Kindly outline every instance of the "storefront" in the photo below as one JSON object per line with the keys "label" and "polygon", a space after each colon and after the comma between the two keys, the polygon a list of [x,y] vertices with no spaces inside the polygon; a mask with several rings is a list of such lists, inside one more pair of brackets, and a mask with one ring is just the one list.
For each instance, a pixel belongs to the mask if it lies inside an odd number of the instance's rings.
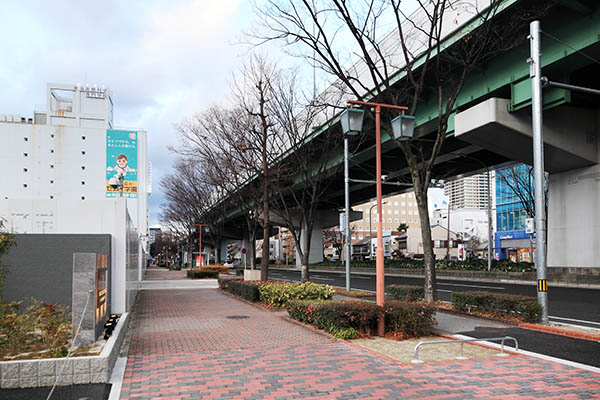
{"label": "storefront", "polygon": [[496,260],[508,259],[514,262],[533,262],[533,255],[530,249],[535,249],[535,243],[532,239],[529,234],[525,233],[525,230],[516,230],[518,231],[498,232],[494,234],[494,251]]}

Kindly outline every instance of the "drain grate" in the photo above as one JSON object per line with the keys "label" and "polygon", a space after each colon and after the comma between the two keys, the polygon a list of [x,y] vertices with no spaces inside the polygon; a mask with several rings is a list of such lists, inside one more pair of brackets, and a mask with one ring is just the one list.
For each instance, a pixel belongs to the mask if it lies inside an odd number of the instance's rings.
{"label": "drain grate", "polygon": [[249,318],[249,316],[243,315],[232,315],[230,316],[226,316],[227,319],[245,319]]}

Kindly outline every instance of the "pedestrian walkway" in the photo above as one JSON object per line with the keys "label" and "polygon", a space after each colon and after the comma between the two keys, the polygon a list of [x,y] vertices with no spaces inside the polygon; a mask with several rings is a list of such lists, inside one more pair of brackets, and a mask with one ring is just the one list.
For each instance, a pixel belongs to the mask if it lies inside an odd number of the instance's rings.
{"label": "pedestrian walkway", "polygon": [[519,398],[572,399],[600,398],[600,374],[521,355],[502,358],[428,363],[417,365],[399,363],[341,341],[333,341],[328,337],[285,319],[285,313],[266,311],[241,301],[216,289],[179,290],[142,291],[136,309],[136,320],[121,395],[122,399],[409,399],[452,399],[475,398],[480,399]]}

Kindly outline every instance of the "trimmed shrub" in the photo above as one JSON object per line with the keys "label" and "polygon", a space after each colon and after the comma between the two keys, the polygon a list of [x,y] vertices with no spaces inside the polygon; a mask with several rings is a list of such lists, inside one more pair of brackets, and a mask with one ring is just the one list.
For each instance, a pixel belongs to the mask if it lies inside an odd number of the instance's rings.
{"label": "trimmed shrub", "polygon": [[369,334],[376,331],[379,307],[375,304],[370,302],[352,301],[323,301],[291,300],[288,305],[288,313],[291,318],[307,323],[314,324],[317,328],[332,332],[337,329],[351,328],[360,333]]}
{"label": "trimmed shrub", "polygon": [[238,280],[229,281],[227,290],[230,292],[250,301],[255,302],[260,299],[260,295],[259,290],[260,284],[253,282],[246,282]]}
{"label": "trimmed shrub", "polygon": [[291,300],[327,300],[333,298],[334,291],[329,285],[321,285],[310,282],[297,283],[275,282],[269,282],[259,287],[260,301],[279,307],[285,306]]}
{"label": "trimmed shrub", "polygon": [[218,264],[214,265],[210,265],[202,267],[201,270],[209,270],[216,271],[220,274],[228,274],[229,271],[228,268],[222,265]]}
{"label": "trimmed shrub", "polygon": [[[369,335],[377,331],[377,325],[379,313],[382,309],[374,303],[357,301],[321,301],[293,300],[288,303],[287,311],[290,317],[299,321],[311,324],[330,333],[339,338],[351,338],[360,333]],[[391,301],[385,304],[384,310],[386,331],[401,333],[403,337],[419,337],[431,334],[435,322],[433,315],[435,310],[431,305],[420,303],[412,303],[400,301]]]}
{"label": "trimmed shrub", "polygon": [[[438,270],[452,270],[475,271],[487,271],[487,259],[470,259],[466,261],[450,260],[451,261],[442,260],[437,260],[435,268]],[[533,263],[523,262],[514,262],[506,260],[492,260],[492,271],[519,272],[528,272],[535,271],[535,267]],[[398,260],[386,260],[384,267],[394,269],[424,269],[424,261],[421,259],[415,259],[403,258]],[[352,268],[371,268],[375,269],[376,261],[353,261]],[[313,265],[315,266],[334,267],[344,268],[344,264],[338,261],[327,261]]]}
{"label": "trimmed shrub", "polygon": [[402,333],[404,338],[419,337],[430,335],[436,322],[433,317],[435,310],[433,306],[425,303],[413,303],[402,301],[393,300],[386,303],[384,307],[386,331]]}
{"label": "trimmed shrub", "polygon": [[187,277],[193,279],[203,279],[210,278],[214,279],[218,278],[219,273],[218,271],[201,269],[191,269],[187,271]]}
{"label": "trimmed shrub", "polygon": [[359,334],[358,333],[354,328],[334,328],[329,330],[329,334],[330,333],[335,337],[339,339],[345,339],[347,340],[357,338],[355,337]]}
{"label": "trimmed shrub", "polygon": [[403,285],[391,285],[387,286],[385,290],[391,300],[395,300],[416,301],[424,298],[424,287],[417,286]]}
{"label": "trimmed shrub", "polygon": [[500,293],[484,292],[483,291],[477,292],[452,292],[452,303],[455,309],[468,312],[473,311],[488,313],[494,316],[499,317],[511,316],[527,322],[537,322],[541,318],[542,310],[535,297],[523,296]]}

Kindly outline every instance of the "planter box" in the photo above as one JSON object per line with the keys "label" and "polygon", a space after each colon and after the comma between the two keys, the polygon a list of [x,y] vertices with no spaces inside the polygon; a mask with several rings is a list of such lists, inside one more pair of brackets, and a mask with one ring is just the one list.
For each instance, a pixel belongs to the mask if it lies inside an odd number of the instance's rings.
{"label": "planter box", "polygon": [[244,281],[260,281],[261,277],[261,271],[259,270],[253,270],[245,269],[244,272]]}
{"label": "planter box", "polygon": [[63,370],[56,384],[60,386],[78,384],[101,383],[108,383],[112,370],[119,355],[120,348],[125,336],[129,319],[129,313],[123,313],[119,319],[118,323],[99,356],[73,357],[68,359],[64,358],[25,360],[0,362],[0,389],[19,388],[48,387],[53,385],[57,375]]}

